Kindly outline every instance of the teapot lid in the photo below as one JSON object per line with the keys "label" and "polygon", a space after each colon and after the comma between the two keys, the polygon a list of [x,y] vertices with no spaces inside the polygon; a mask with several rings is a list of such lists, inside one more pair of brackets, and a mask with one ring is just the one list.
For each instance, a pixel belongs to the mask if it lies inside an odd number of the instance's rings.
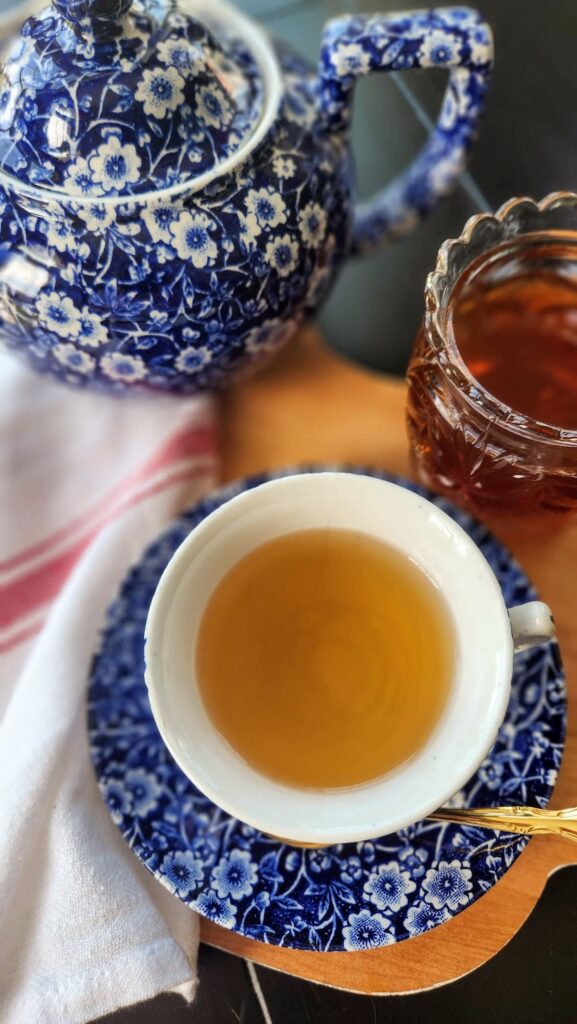
{"label": "teapot lid", "polygon": [[180,8],[171,0],[111,0],[52,0],[52,5],[27,20],[0,63],[0,178],[80,199],[127,197],[161,190],[203,186],[256,146],[273,122],[280,97],[280,75],[272,47],[256,25],[220,0],[191,0],[187,8]]}

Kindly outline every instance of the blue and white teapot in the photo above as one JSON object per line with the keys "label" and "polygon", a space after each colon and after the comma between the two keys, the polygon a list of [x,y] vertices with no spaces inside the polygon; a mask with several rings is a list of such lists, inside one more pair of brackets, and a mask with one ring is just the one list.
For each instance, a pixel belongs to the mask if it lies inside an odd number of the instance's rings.
{"label": "blue and white teapot", "polygon": [[[192,0],[182,9],[164,0],[53,0],[53,4],[27,20],[18,38],[5,46],[0,67],[0,340],[23,353],[36,368],[70,383],[114,390],[141,389],[181,393],[220,386],[248,364],[281,345],[326,296],[345,257],[404,234],[452,185],[462,169],[483,103],[492,62],[492,34],[478,13],[463,7],[408,14],[340,17],[326,25],[317,72],[287,48],[275,45],[256,24],[220,0]],[[366,204],[355,205],[350,140],[352,102],[355,82],[371,72],[419,68],[450,68],[449,82],[437,127],[408,172]]]}

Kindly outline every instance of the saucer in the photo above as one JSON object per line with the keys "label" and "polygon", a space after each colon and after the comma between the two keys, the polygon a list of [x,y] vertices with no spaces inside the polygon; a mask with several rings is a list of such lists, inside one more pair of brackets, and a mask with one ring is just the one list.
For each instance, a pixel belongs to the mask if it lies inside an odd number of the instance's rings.
{"label": "saucer", "polygon": [[[148,606],[166,564],[190,530],[219,505],[244,490],[284,474],[344,467],[322,466],[256,476],[217,491],[177,519],[146,551],[127,575],[109,611],[91,671],[88,700],[88,723],[91,752],[98,783],[112,818],[137,857],[178,898],[214,922],[253,939],[304,950],[333,951],[370,949],[408,939],[444,923],[478,899],[502,877],[526,846],[528,838],[426,820],[380,839],[316,850],[292,848],[230,817],[198,791],[175,764],[161,739],[152,716],[144,680],[143,635]],[[553,643],[515,655],[511,697],[505,720],[492,750],[473,778],[450,802],[456,807],[516,804],[546,806],[554,786],[563,751],[566,717],[566,692],[558,645]],[[504,547],[480,524],[450,503],[405,480],[363,468],[346,468],[405,486],[431,500],[458,522],[479,546],[496,575],[508,607],[535,599],[535,589]]]}

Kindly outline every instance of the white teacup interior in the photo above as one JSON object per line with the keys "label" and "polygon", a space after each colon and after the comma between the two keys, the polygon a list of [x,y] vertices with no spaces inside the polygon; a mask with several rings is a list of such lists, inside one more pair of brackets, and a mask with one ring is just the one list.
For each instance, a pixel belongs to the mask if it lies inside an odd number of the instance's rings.
{"label": "white teacup interior", "polygon": [[[146,648],[147,678],[153,711],[164,739],[181,768],[217,804],[244,821],[267,832],[301,842],[327,844],[377,836],[400,828],[439,807],[470,778],[491,746],[507,707],[512,663],[512,641],[509,620],[497,581],[482,554],[460,527],[433,504],[401,487],[362,475],[326,472],[283,477],[239,494],[204,520],[181,545],[164,573],[149,613]],[[195,675],[195,645],[206,604],[218,583],[245,554],[266,542],[287,533],[312,528],[349,529],[364,532],[398,549],[423,569],[442,595],[451,612],[458,654],[450,699],[427,744],[406,763],[384,777],[349,789],[318,791],[292,788],[265,777],[244,761],[215,730],[203,705]]]}

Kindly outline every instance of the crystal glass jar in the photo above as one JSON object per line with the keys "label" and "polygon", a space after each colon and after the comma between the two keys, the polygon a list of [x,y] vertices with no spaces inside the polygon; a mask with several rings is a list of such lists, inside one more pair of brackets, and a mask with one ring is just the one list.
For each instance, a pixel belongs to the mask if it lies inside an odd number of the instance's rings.
{"label": "crystal glass jar", "polygon": [[512,199],[494,215],[482,214],[469,219],[460,238],[446,242],[439,252],[435,269],[428,277],[425,294],[426,310],[409,365],[407,418],[410,443],[420,478],[427,484],[464,504],[482,517],[495,513],[542,519],[562,516],[577,509],[577,431],[534,419],[499,400],[474,377],[459,351],[452,323],[456,299],[470,270],[500,281],[531,271],[559,274],[576,285],[575,316],[577,312],[577,195],[560,191],[537,203],[527,199]]}

